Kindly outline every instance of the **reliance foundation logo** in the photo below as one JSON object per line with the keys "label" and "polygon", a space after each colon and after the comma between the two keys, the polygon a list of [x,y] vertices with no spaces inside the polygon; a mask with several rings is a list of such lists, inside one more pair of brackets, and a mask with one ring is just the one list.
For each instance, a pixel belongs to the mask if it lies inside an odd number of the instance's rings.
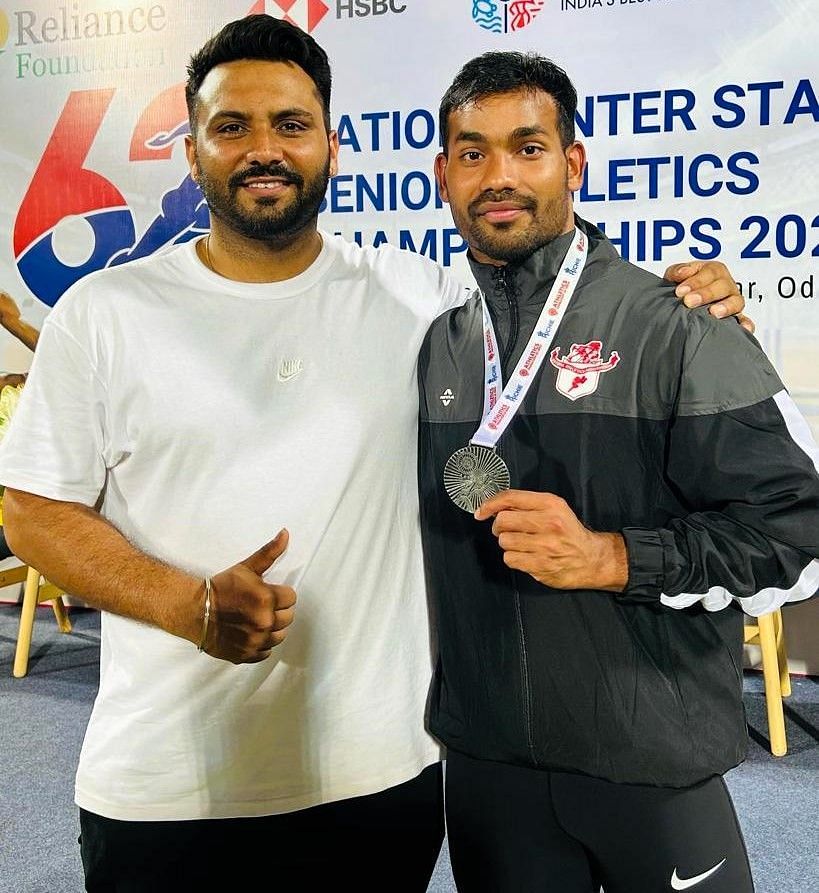
{"label": "reliance foundation logo", "polygon": [[22,8],[0,13],[0,55],[7,44],[15,49],[8,55],[14,57],[17,79],[50,77],[109,72],[114,70],[139,69],[164,65],[164,45],[152,39],[154,33],[163,32],[169,23],[164,5],[148,0],[140,5],[120,0],[120,6],[110,6],[105,9],[88,9],[88,0],[65,0],[64,4],[47,10]]}
{"label": "reliance foundation logo", "polygon": [[530,24],[545,4],[545,0],[472,0],[472,19],[482,28],[492,32],[505,34],[522,30]]}
{"label": "reliance foundation logo", "polygon": [[252,13],[266,13],[274,17],[282,19],[296,26],[309,33],[313,31],[329,11],[329,7],[321,0],[260,0],[248,11]]}

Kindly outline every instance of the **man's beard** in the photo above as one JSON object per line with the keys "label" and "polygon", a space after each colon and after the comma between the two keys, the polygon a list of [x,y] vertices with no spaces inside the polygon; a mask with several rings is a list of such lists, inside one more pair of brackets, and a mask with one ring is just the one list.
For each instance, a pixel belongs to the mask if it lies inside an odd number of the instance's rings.
{"label": "man's beard", "polygon": [[[497,193],[488,191],[469,204],[464,216],[453,214],[457,227],[472,249],[476,249],[493,260],[513,264],[520,264],[539,249],[564,233],[566,229],[566,221],[570,206],[568,195],[565,200],[553,200],[540,205],[535,198],[521,195],[511,190],[503,190]],[[518,203],[531,214],[531,224],[523,230],[517,229],[515,223],[488,224],[476,209],[488,201],[502,202],[509,201]]]}
{"label": "man's beard", "polygon": [[[213,180],[200,168],[198,182],[208,205],[210,213],[239,235],[280,247],[288,245],[316,220],[329,183],[330,160],[329,156],[321,171],[307,180],[299,174],[279,164],[257,165],[235,173],[228,178],[226,185]],[[254,209],[244,209],[237,200],[237,193],[246,180],[259,177],[275,177],[293,185],[296,193],[290,202],[285,198],[256,198]],[[284,208],[276,208],[284,202]]]}

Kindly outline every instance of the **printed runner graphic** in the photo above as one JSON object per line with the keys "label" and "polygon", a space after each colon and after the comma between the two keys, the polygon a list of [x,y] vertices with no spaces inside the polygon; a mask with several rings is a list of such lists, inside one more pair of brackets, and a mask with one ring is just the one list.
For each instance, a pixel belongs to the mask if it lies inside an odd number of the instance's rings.
{"label": "printed runner graphic", "polygon": [[550,354],[550,363],[559,370],[556,381],[556,390],[573,401],[591,394],[597,389],[600,374],[614,369],[620,361],[620,356],[616,351],[612,351],[608,361],[602,363],[602,341],[592,340],[584,344],[573,344],[567,356],[560,357],[560,347],[556,347]]}

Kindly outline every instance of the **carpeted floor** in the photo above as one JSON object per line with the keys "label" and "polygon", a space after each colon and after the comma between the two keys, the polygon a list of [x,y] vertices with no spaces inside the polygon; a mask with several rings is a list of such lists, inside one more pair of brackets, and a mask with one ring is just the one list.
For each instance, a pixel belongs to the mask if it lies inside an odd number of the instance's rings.
{"label": "carpeted floor", "polygon": [[[20,681],[10,676],[20,610],[16,605],[0,605],[0,761],[3,771],[0,787],[0,893],[82,893],[83,883],[76,842],[77,828],[72,796],[73,772],[97,683],[99,616],[93,611],[72,610],[73,634],[60,636],[49,607],[38,609],[29,675]],[[727,776],[751,856],[758,893],[813,893],[819,889],[819,825],[819,679],[793,678],[794,693],[786,706],[789,754],[777,760],[767,750],[765,708],[760,677],[747,677],[745,701],[752,735],[748,761]],[[432,879],[428,893],[451,893],[455,890],[445,850]]]}

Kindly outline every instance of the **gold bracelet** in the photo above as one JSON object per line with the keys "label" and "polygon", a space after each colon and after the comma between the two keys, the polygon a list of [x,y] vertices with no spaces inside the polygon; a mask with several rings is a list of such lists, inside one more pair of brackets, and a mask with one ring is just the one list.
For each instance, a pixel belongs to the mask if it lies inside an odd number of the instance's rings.
{"label": "gold bracelet", "polygon": [[212,585],[210,577],[204,577],[205,592],[204,605],[204,613],[202,629],[200,639],[198,646],[198,651],[203,652],[205,648],[209,625],[211,605],[211,601]]}

